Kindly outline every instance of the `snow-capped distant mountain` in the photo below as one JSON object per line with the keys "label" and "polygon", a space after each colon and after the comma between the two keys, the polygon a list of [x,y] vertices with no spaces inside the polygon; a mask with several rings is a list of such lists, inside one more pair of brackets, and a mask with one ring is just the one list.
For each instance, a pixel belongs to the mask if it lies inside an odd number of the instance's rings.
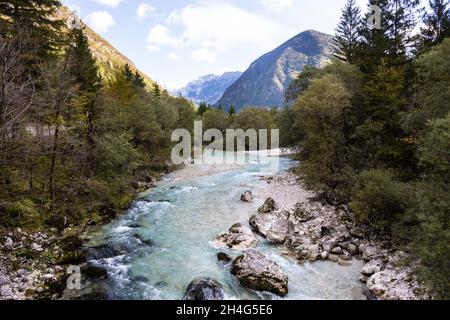
{"label": "snow-capped distant mountain", "polygon": [[221,75],[215,75],[211,74],[203,76],[198,79],[193,81],[188,84],[183,88],[178,90],[176,93],[191,100],[198,104],[201,102],[205,102],[208,104],[213,105],[221,98],[223,94],[242,74],[242,72],[226,72]]}

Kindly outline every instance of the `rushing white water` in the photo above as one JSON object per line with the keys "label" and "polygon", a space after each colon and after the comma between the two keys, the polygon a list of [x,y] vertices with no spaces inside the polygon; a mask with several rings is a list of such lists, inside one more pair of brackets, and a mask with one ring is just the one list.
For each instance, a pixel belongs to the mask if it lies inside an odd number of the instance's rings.
{"label": "rushing white water", "polygon": [[[279,299],[272,294],[258,293],[242,288],[234,277],[230,274],[228,266],[218,262],[216,254],[224,250],[215,248],[210,244],[216,235],[224,231],[237,222],[246,223],[264,199],[258,199],[253,203],[240,202],[240,195],[247,190],[260,190],[267,187],[267,183],[259,179],[260,164],[253,162],[246,166],[204,176],[186,179],[177,179],[176,174],[170,175],[154,189],[141,199],[136,201],[131,209],[111,223],[88,234],[89,241],[88,246],[93,247],[106,244],[120,250],[120,255],[110,258],[100,259],[92,262],[108,269],[109,278],[107,281],[108,293],[112,299],[182,299],[187,285],[196,278],[204,276],[214,278],[223,284],[227,299]],[[364,299],[362,286],[358,280],[361,264],[354,260],[351,267],[343,267],[330,262],[307,263],[302,265],[281,255],[279,247],[270,245],[261,237],[257,249],[279,264],[289,277],[289,294],[285,299]],[[280,163],[283,171],[295,164],[290,160],[281,158]],[[237,256],[240,252],[224,251],[233,256]]]}

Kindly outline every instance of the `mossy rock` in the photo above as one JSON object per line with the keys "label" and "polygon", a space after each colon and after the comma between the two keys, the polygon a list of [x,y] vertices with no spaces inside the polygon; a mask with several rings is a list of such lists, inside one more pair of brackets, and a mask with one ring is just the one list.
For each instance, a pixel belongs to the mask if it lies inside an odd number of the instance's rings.
{"label": "mossy rock", "polygon": [[76,251],[69,252],[65,252],[57,259],[56,264],[65,265],[78,265],[84,263],[86,260],[86,254],[80,250],[76,250]]}

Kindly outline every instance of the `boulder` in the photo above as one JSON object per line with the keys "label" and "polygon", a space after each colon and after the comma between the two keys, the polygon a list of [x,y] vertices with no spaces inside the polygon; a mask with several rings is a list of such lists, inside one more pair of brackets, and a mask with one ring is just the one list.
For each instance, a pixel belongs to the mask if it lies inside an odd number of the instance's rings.
{"label": "boulder", "polygon": [[293,222],[287,219],[277,219],[272,225],[269,231],[267,232],[266,237],[269,242],[276,243],[284,243],[287,237],[292,234],[294,233],[295,229]]}
{"label": "boulder", "polygon": [[229,231],[220,235],[216,238],[215,243],[221,246],[226,246],[232,249],[237,250],[242,250],[247,249],[256,245],[258,241],[250,228],[240,223],[237,223],[230,228]]}
{"label": "boulder", "polygon": [[294,217],[300,222],[307,222],[316,218],[316,214],[314,210],[316,208],[312,208],[311,203],[299,202],[294,207]]}
{"label": "boulder", "polygon": [[84,265],[81,269],[82,274],[86,276],[89,280],[93,280],[96,281],[104,279],[107,277],[107,271],[103,268],[90,264]]}
{"label": "boulder", "polygon": [[184,300],[193,300],[197,301],[212,300],[223,300],[224,298],[223,286],[215,280],[210,278],[201,278],[193,281],[188,285],[185,293]]}
{"label": "boulder", "polygon": [[272,212],[278,210],[278,206],[273,198],[269,197],[264,203],[258,210],[259,213],[267,213]]}
{"label": "boulder", "polygon": [[229,255],[223,252],[219,252],[218,254],[217,252],[217,258],[219,261],[227,263],[231,261],[232,259]]}
{"label": "boulder", "polygon": [[253,197],[252,192],[248,191],[244,192],[241,196],[241,201],[246,202],[251,202],[253,201]]}
{"label": "boulder", "polygon": [[242,286],[258,291],[269,292],[282,296],[286,296],[288,293],[288,278],[285,272],[280,268],[278,264],[268,259],[261,253],[255,250],[251,249],[235,259],[232,266],[231,273],[237,277]]}
{"label": "boulder", "polygon": [[269,213],[264,213],[252,216],[249,221],[250,226],[253,228],[251,229],[265,238],[270,229],[271,230],[273,225],[279,220],[286,220],[290,217],[288,212],[267,212]]}
{"label": "boulder", "polygon": [[299,235],[295,234],[287,237],[284,245],[286,247],[288,254],[294,257],[300,261],[315,261],[320,257],[320,249],[318,244],[314,242],[311,238],[306,237],[303,235]]}
{"label": "boulder", "polygon": [[68,236],[62,239],[61,242],[61,246],[63,250],[68,251],[73,251],[81,249],[83,242],[79,237],[72,235],[73,236]]}
{"label": "boulder", "polygon": [[381,271],[382,262],[380,261],[372,260],[365,265],[362,270],[361,273],[366,276],[370,276],[376,273]]}
{"label": "boulder", "polygon": [[59,231],[63,231],[68,225],[67,218],[60,215],[58,215],[54,214],[47,219],[46,218],[45,223],[51,227],[55,228]]}

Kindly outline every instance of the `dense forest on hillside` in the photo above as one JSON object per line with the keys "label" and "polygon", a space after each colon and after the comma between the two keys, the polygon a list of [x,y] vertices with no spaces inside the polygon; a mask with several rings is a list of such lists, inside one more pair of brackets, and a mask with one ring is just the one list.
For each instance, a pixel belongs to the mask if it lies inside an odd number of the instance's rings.
{"label": "dense forest on hillside", "polygon": [[114,80],[107,81],[99,76],[99,64],[95,61],[82,28],[66,29],[66,21],[55,21],[51,18],[60,1],[31,1],[15,1],[0,4],[0,72],[2,76],[0,80],[0,220],[2,226],[23,226],[41,228],[46,220],[49,225],[63,217],[67,224],[89,223],[109,218],[130,203],[133,192],[132,181],[145,179],[149,170],[164,171],[170,156],[171,132],[177,128],[189,128],[193,127],[194,106],[186,100],[172,97],[157,85],[152,88],[147,87],[142,76],[125,65],[110,76]]}

